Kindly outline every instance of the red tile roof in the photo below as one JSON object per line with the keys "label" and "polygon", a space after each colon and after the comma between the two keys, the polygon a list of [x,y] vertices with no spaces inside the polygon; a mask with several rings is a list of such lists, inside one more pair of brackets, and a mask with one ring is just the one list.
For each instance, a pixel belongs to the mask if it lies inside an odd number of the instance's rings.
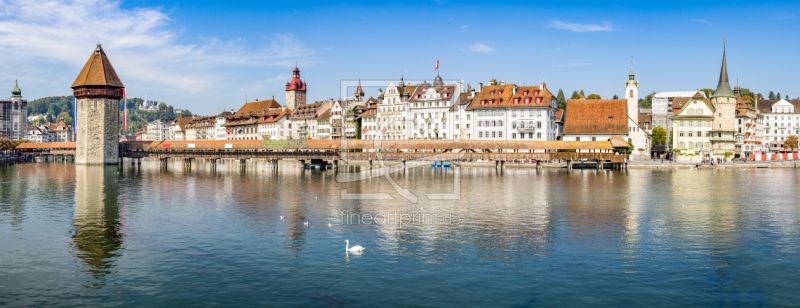
{"label": "red tile roof", "polygon": [[117,75],[114,69],[99,43],[96,49],[95,49],[76,79],[71,86],[73,88],[85,86],[104,86],[120,88],[124,88],[124,86]]}
{"label": "red tile roof", "polygon": [[628,120],[627,107],[627,100],[623,99],[611,100],[596,100],[570,99],[567,103],[564,128],[563,134],[628,134],[627,122]]}

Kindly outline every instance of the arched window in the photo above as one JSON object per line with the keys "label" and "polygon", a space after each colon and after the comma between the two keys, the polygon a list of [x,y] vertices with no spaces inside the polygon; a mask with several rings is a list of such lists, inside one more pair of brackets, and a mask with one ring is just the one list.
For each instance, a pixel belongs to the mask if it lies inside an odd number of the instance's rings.
{"label": "arched window", "polygon": [[629,92],[629,98],[633,98],[634,92],[635,91],[631,90]]}

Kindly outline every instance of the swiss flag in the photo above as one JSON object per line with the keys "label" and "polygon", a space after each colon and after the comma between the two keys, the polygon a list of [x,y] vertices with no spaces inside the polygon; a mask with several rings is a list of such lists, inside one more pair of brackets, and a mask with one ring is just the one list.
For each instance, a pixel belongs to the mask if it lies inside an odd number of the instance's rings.
{"label": "swiss flag", "polygon": [[437,59],[436,66],[435,67],[435,71],[438,70],[439,64],[439,59]]}

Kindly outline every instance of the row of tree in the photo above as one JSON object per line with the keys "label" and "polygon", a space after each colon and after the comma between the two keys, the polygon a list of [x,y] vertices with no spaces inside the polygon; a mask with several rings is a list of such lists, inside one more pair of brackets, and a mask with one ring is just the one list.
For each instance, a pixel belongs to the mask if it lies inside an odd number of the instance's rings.
{"label": "row of tree", "polygon": [[20,140],[12,140],[5,138],[0,138],[0,152],[5,151],[9,151],[14,149],[19,145],[25,142],[26,141]]}
{"label": "row of tree", "polygon": [[[74,100],[73,96],[53,96],[36,99],[28,103],[27,107],[28,111],[28,115],[34,115],[43,114],[43,117],[33,121],[30,121],[29,125],[41,125],[47,123],[57,123],[61,121],[71,125],[73,123],[74,107]],[[173,106],[156,102],[159,110],[155,111],[140,110],[139,108],[145,101],[140,98],[129,98],[126,100],[127,110],[127,130],[122,131],[122,122],[120,122],[120,131],[124,134],[133,134],[150,122],[160,119],[171,119],[184,116],[193,116],[189,110],[184,110],[179,113],[175,113]],[[120,104],[120,118],[126,105]]]}

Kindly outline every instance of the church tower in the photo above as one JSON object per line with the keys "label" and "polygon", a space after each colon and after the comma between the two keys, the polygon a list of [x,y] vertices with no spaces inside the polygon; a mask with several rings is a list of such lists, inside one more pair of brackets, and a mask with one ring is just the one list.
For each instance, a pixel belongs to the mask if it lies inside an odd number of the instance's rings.
{"label": "church tower", "polygon": [[710,101],[715,108],[711,138],[713,155],[723,158],[726,152],[733,154],[735,150],[735,121],[736,99],[732,90],[729,84],[726,62],[726,52],[724,48],[721,70],[718,85],[713,95],[711,96]]}
{"label": "church tower", "polygon": [[25,136],[27,125],[27,100],[22,100],[21,91],[16,80],[15,81],[15,86],[12,90],[11,103],[10,110],[5,113],[10,117],[8,123],[10,123],[9,132],[9,138],[13,140],[23,140]]}
{"label": "church tower", "polygon": [[[629,75],[629,79],[625,83],[625,95],[627,102],[627,111],[629,118],[638,120],[638,81],[636,81],[633,69],[632,60],[631,61],[631,66]],[[629,119],[629,134],[634,127],[638,127],[636,123],[632,123]]]}
{"label": "church tower", "polygon": [[291,81],[287,82],[286,87],[286,107],[291,110],[294,110],[297,106],[305,104],[306,100],[306,89],[307,91],[306,83],[300,79],[300,71],[296,66],[293,72],[293,77]]}
{"label": "church tower", "polygon": [[119,104],[122,97],[124,87],[99,43],[93,53],[72,85],[73,94],[76,99],[76,153],[75,160],[76,164],[117,164],[119,160]]}
{"label": "church tower", "polygon": [[364,100],[365,93],[364,92],[362,89],[360,79],[359,80],[358,85],[356,90],[354,93],[354,100],[357,102],[363,102]]}

